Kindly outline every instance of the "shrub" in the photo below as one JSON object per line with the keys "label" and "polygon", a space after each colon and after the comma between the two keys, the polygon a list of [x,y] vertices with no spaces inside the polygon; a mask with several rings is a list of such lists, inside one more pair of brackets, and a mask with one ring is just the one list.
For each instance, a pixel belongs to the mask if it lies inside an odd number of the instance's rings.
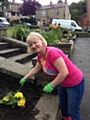
{"label": "shrub", "polygon": [[22,41],[26,41],[25,40],[27,36],[30,32],[29,28],[28,30],[24,25],[24,27],[20,25],[16,25],[14,30],[12,32],[12,36],[11,37]]}
{"label": "shrub", "polygon": [[56,29],[51,29],[51,31],[45,32],[41,32],[41,34],[46,40],[48,44],[49,45],[53,45],[60,41],[60,40],[62,37],[62,33],[59,28],[54,28]]}

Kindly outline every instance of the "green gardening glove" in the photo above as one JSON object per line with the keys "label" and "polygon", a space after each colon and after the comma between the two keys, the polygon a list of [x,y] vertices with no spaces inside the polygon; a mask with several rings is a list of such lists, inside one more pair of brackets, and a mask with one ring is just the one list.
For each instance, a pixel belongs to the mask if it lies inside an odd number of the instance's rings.
{"label": "green gardening glove", "polygon": [[51,93],[54,88],[54,85],[53,87],[51,83],[47,84],[43,89],[43,91],[47,93]]}
{"label": "green gardening glove", "polygon": [[24,83],[25,85],[26,79],[27,78],[22,78],[20,81],[21,86],[23,87]]}

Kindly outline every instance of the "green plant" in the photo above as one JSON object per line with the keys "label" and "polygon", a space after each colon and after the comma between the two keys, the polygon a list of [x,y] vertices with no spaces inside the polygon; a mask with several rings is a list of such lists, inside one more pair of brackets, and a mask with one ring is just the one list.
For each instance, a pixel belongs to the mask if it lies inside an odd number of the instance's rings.
{"label": "green plant", "polygon": [[76,32],[77,35],[87,35],[89,33],[85,32]]}
{"label": "green plant", "polygon": [[7,93],[7,95],[3,97],[0,101],[0,104],[10,105],[13,109],[14,108],[17,106],[21,107],[25,107],[25,104],[26,100],[22,92],[16,91],[18,92],[14,92],[10,91],[12,92]]}
{"label": "green plant", "polygon": [[68,37],[72,37],[72,33],[70,32],[68,32]]}
{"label": "green plant", "polygon": [[54,28],[56,29],[52,28],[51,31],[45,32],[41,32],[42,35],[46,40],[49,46],[50,45],[51,46],[59,42],[62,37],[62,33],[60,29],[58,28]]}
{"label": "green plant", "polygon": [[68,29],[66,28],[60,27],[61,30],[63,34],[68,34]]}
{"label": "green plant", "polygon": [[36,29],[33,31],[40,33],[40,29]]}
{"label": "green plant", "polygon": [[65,38],[63,38],[62,37],[61,42],[67,43],[69,41]]}
{"label": "green plant", "polygon": [[12,36],[11,37],[22,41],[26,41],[24,40],[30,32],[30,30],[25,27],[24,27],[21,25],[16,25],[15,29],[14,30],[13,32],[12,30]]}
{"label": "green plant", "polygon": [[13,32],[14,32],[14,28],[12,27],[8,27],[7,32],[7,36],[11,37]]}

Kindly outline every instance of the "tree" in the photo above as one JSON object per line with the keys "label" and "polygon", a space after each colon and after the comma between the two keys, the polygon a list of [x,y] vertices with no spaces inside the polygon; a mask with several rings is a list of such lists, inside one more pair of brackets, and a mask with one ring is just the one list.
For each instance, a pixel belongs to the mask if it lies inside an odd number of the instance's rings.
{"label": "tree", "polygon": [[85,2],[87,2],[87,0],[82,0]]}
{"label": "tree", "polygon": [[82,14],[86,13],[86,6],[87,2],[85,1],[86,2],[82,1],[84,2],[80,1],[78,4],[78,8],[80,8],[79,11],[80,14]]}
{"label": "tree", "polygon": [[86,1],[88,0],[84,0],[77,3],[74,3],[74,2],[69,6],[71,14],[71,19],[76,20],[74,21],[78,22],[78,17],[85,13],[86,13]]}
{"label": "tree", "polygon": [[0,16],[3,16],[4,18],[4,8],[6,8],[7,9],[9,5],[9,4],[8,0],[0,0],[0,9],[1,13],[0,11]]}
{"label": "tree", "polygon": [[78,21],[79,13],[80,12],[76,9],[73,9],[72,12],[72,19],[76,21]]}
{"label": "tree", "polygon": [[29,1],[24,1],[24,2],[22,6],[21,8],[20,6],[20,10],[18,11],[20,11],[22,15],[29,15],[27,16],[35,15],[35,12],[37,8],[41,6],[41,4],[38,4],[40,3],[34,0],[33,1],[31,0],[27,0]]}

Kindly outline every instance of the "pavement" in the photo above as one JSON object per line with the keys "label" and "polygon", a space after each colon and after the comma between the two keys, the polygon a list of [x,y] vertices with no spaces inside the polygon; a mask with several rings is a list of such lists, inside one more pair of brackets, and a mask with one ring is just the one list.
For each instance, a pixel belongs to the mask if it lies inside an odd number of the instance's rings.
{"label": "pavement", "polygon": [[81,107],[81,112],[82,120],[90,120],[90,102],[89,104],[90,100],[90,37],[85,37],[87,38],[79,37],[81,38],[77,38],[74,45],[74,48],[72,56],[72,60],[75,65],[80,69],[81,69],[84,74],[84,75],[86,79],[86,86],[84,95],[82,100]]}

